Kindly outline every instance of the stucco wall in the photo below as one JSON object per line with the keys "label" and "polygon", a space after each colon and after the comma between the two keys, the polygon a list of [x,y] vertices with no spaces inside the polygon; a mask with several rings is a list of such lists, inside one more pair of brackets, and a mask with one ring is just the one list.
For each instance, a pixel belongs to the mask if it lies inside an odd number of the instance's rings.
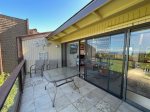
{"label": "stucco wall", "polygon": [[[37,61],[39,58],[39,53],[46,52],[48,52],[48,59],[51,60],[57,60],[58,58],[59,62],[59,66],[61,66],[61,47],[60,43],[52,41],[50,41],[50,45],[49,45],[45,47],[40,46],[36,47],[34,43],[34,42],[38,40],[39,41],[41,41],[45,38],[35,38],[37,39],[23,40],[22,43],[23,51],[24,59],[26,59],[27,65],[27,69],[28,73],[29,71],[30,66],[34,64],[36,59]],[[57,47],[56,49],[56,45],[59,45],[58,49]]]}

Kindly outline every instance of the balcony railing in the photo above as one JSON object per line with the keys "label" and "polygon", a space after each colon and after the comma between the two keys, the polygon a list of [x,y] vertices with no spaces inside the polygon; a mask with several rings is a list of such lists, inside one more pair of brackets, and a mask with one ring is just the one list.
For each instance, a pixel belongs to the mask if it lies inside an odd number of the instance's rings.
{"label": "balcony railing", "polygon": [[0,111],[3,112],[13,111],[17,112],[19,110],[18,106],[19,108],[19,103],[20,101],[23,88],[23,85],[25,77],[26,72],[25,65],[26,67],[25,62],[25,60],[22,60],[19,64],[10,74],[10,75],[0,88]]}

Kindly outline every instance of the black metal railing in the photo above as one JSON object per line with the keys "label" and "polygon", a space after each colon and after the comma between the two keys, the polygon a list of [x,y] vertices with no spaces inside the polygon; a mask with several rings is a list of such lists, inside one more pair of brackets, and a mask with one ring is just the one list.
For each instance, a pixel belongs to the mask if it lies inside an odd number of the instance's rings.
{"label": "black metal railing", "polygon": [[17,112],[19,109],[19,104],[21,97],[21,95],[23,91],[23,85],[25,77],[26,72],[25,61],[26,60],[22,60],[16,68],[12,71],[7,79],[0,88],[0,111],[13,111]]}

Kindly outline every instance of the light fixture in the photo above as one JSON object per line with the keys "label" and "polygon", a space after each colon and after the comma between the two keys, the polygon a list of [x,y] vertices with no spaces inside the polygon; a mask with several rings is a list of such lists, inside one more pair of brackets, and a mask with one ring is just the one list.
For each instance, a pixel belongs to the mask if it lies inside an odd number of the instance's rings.
{"label": "light fixture", "polygon": [[56,48],[59,48],[59,45],[56,45]]}

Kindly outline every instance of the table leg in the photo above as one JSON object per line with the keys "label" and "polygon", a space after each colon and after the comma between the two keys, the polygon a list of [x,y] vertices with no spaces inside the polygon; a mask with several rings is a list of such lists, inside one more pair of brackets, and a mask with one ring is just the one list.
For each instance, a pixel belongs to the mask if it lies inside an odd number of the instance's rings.
{"label": "table leg", "polygon": [[79,93],[80,93],[79,87],[77,86],[74,80],[74,79],[73,77],[73,82],[76,89],[78,89]]}
{"label": "table leg", "polygon": [[55,103],[57,91],[57,84],[55,83],[54,82],[55,90],[53,102],[53,105],[51,106],[55,107]]}
{"label": "table leg", "polygon": [[49,85],[50,82],[48,82],[45,86],[45,90],[46,90],[48,85]]}

